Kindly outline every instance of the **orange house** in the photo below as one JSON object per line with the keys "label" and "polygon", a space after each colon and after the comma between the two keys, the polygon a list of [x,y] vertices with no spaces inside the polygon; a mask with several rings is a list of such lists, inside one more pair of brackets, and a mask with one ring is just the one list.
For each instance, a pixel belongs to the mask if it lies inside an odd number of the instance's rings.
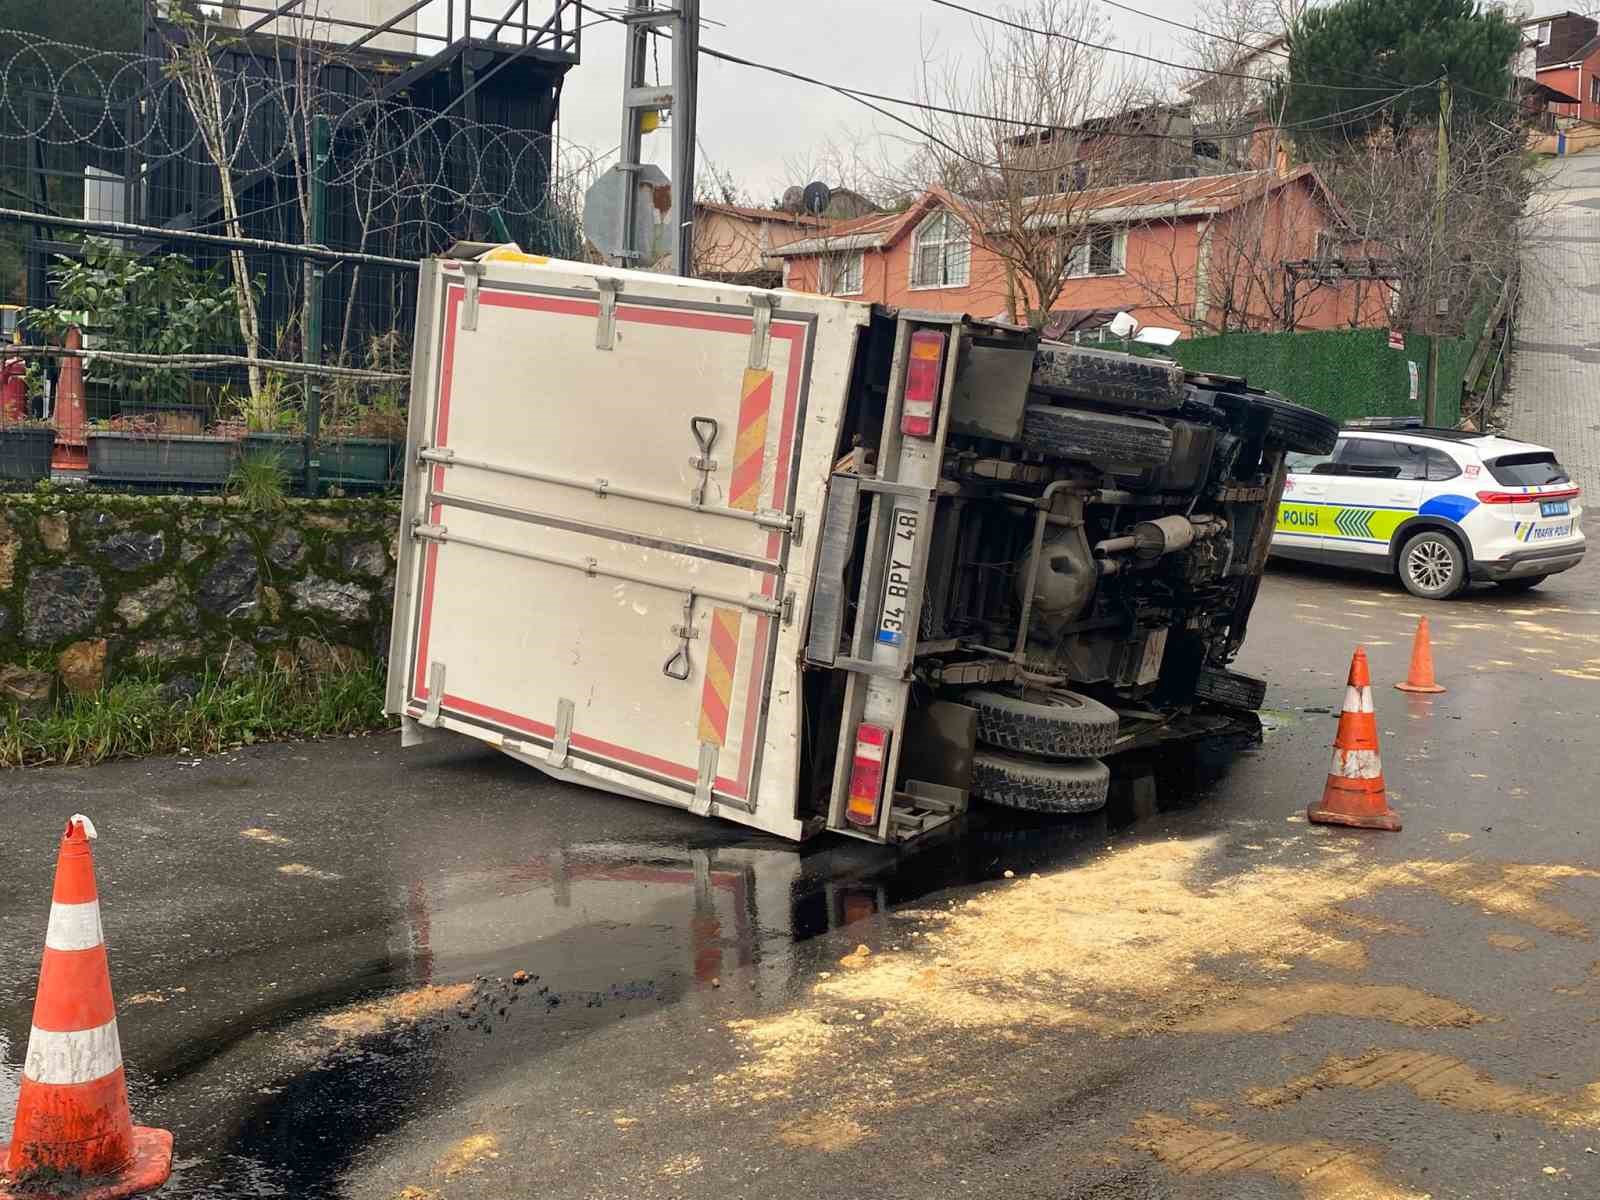
{"label": "orange house", "polygon": [[[1020,224],[1024,231],[1057,228],[1067,241],[1063,287],[1051,307],[1053,325],[1101,324],[1117,311],[1128,311],[1144,324],[1173,327],[1189,337],[1230,330],[1284,328],[1286,262],[1342,259],[1352,254],[1349,225],[1315,169],[1304,165],[1283,175],[1260,171],[1141,183],[1030,199]],[[1022,322],[1036,305],[1036,291],[1001,251],[1008,239],[992,205],[932,189],[905,211],[834,223],[823,233],[777,248],[787,287],[913,308],[964,312],[982,318]],[[1295,329],[1386,324],[1388,293],[1383,283],[1345,278],[1337,282],[1298,282],[1295,301]]]}

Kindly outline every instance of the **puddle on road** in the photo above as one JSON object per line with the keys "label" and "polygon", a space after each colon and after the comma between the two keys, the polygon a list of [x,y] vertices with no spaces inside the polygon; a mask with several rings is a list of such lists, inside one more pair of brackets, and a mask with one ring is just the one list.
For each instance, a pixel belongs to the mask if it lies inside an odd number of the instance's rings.
{"label": "puddle on road", "polygon": [[[480,1086],[511,1062],[523,1064],[564,1040],[738,978],[762,1007],[784,1003],[814,979],[800,946],[813,937],[953,887],[1053,869],[1101,851],[1111,835],[1199,802],[1256,739],[1229,736],[1118,762],[1107,809],[1084,817],[1048,818],[975,808],[963,829],[902,852],[824,836],[802,851],[723,826],[696,825],[681,843],[573,843],[499,865],[431,870],[395,885],[386,956],[362,965],[342,992],[278,1011],[250,1013],[212,1045],[197,1045],[165,1074],[170,1084],[191,1077],[225,1109],[196,1116],[214,1132],[196,1158],[168,1189],[176,1197],[226,1194],[332,1196],[365,1147],[448,1100],[461,1080]],[[834,1115],[794,1118],[779,1135],[788,1144],[839,1150],[871,1135],[865,1126]],[[273,845],[271,830],[253,826],[243,837]],[[498,845],[467,860],[492,864]],[[314,870],[288,872],[327,887]],[[429,864],[441,857],[431,848],[416,859]]]}

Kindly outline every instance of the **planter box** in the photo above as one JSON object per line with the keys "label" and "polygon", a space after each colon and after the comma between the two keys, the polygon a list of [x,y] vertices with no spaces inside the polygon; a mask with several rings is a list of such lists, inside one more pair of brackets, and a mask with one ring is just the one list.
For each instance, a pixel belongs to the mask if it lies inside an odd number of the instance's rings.
{"label": "planter box", "polygon": [[320,477],[323,483],[347,489],[370,490],[386,488],[398,480],[398,459],[403,451],[403,443],[374,438],[345,438],[322,442],[319,449]]}
{"label": "planter box", "polygon": [[153,435],[97,431],[87,434],[89,473],[92,480],[136,484],[166,484],[195,487],[222,487],[227,483],[237,457],[238,443],[230,438],[196,435]]}
{"label": "planter box", "polygon": [[0,480],[15,482],[37,482],[51,478],[51,462],[56,433],[50,428],[27,427],[9,428],[0,426]]}
{"label": "planter box", "polygon": [[272,459],[287,476],[292,489],[298,491],[303,489],[307,462],[306,441],[302,435],[263,433],[249,433],[240,440],[240,452],[242,458]]}

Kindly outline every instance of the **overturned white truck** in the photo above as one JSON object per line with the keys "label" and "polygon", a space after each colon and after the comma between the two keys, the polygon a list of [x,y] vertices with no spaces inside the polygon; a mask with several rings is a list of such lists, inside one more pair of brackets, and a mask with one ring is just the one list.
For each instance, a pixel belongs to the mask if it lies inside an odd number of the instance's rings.
{"label": "overturned white truck", "polygon": [[795,840],[824,829],[881,842],[905,841],[952,820],[974,794],[998,805],[1081,812],[1105,802],[1109,756],[1162,739],[1215,731],[1261,703],[1262,684],[1229,670],[1257,594],[1289,451],[1328,452],[1338,430],[1326,417],[1230,378],[1188,375],[1172,362],[1046,342],[1013,325],[545,259],[505,247],[462,247],[422,266],[388,700],[409,745],[442,729],[477,738],[556,778],[731,820]]}

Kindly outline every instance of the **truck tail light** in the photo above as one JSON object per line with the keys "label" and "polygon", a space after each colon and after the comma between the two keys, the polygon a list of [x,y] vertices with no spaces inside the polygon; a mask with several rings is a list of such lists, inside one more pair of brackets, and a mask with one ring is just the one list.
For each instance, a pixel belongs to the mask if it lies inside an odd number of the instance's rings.
{"label": "truck tail light", "polygon": [[846,810],[846,819],[850,824],[874,829],[878,823],[889,739],[889,729],[879,725],[864,723],[858,726]]}
{"label": "truck tail light", "polygon": [[1476,493],[1477,500],[1485,504],[1513,504],[1577,498],[1582,490],[1578,487],[1574,486],[1556,491],[1548,491],[1536,493],[1513,493],[1497,491],[1480,491]]}
{"label": "truck tail light", "polygon": [[904,392],[900,432],[906,435],[918,437],[932,437],[934,431],[942,373],[942,362],[946,341],[946,334],[924,330],[913,334],[911,338],[910,358]]}

